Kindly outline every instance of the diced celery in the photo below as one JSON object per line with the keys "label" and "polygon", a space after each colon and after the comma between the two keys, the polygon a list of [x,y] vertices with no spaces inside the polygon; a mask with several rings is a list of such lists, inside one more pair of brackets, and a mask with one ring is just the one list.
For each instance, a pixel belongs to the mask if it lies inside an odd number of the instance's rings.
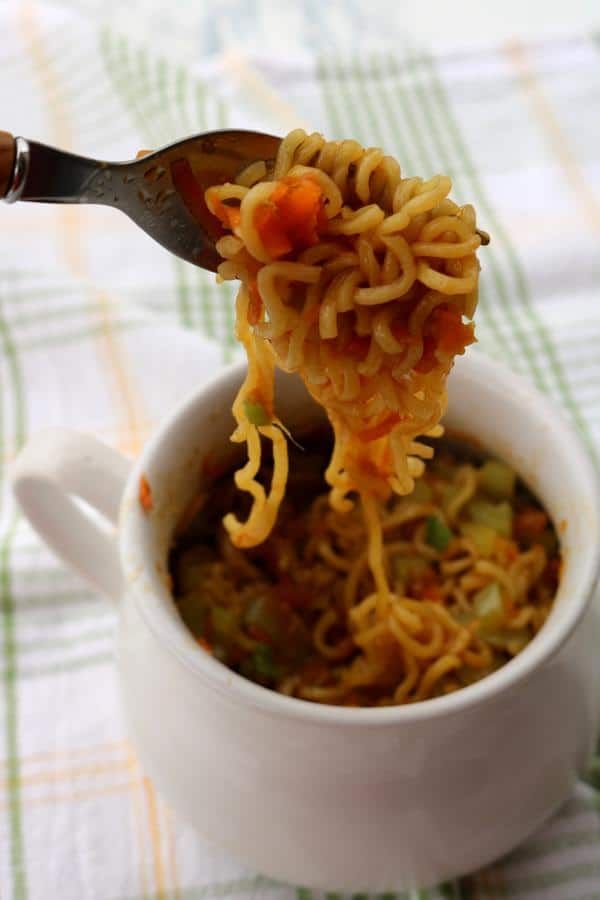
{"label": "diced celery", "polygon": [[255,669],[258,675],[269,678],[276,678],[278,673],[278,668],[273,657],[273,653],[272,648],[265,644],[261,644],[255,648],[252,654],[252,661]]}
{"label": "diced celery", "polygon": [[415,483],[413,490],[410,496],[411,500],[417,503],[427,503],[431,501],[433,496],[433,491],[429,485],[421,479],[417,479]]}
{"label": "diced celery", "polygon": [[273,657],[273,651],[267,644],[260,644],[240,663],[240,673],[251,680],[264,684],[272,681],[280,676],[280,671]]}
{"label": "diced celery", "polygon": [[441,519],[436,516],[430,516],[426,522],[426,541],[431,547],[440,552],[443,552],[454,535],[451,530]]}
{"label": "diced celery", "polygon": [[231,640],[232,636],[237,624],[237,615],[235,611],[227,607],[215,606],[211,608],[211,622],[216,636],[221,639]]}
{"label": "diced celery", "polygon": [[482,632],[481,637],[494,647],[500,649],[505,650],[515,656],[519,652],[529,643],[530,635],[527,628],[518,629],[498,628],[498,629]]}
{"label": "diced celery", "polygon": [[246,399],[244,402],[244,409],[246,417],[251,424],[257,426],[265,426],[270,424],[271,420],[264,406],[259,402]]}
{"label": "diced celery", "polygon": [[506,501],[498,503],[493,503],[482,500],[474,500],[469,504],[468,513],[473,522],[486,525],[494,530],[503,537],[510,538],[512,533],[512,525],[513,511],[511,505]]}
{"label": "diced celery", "polygon": [[391,558],[391,562],[393,575],[395,579],[404,583],[421,574],[428,568],[428,562],[420,557],[406,557],[398,555]]}
{"label": "diced celery", "polygon": [[488,495],[497,500],[507,500],[513,497],[516,480],[516,472],[503,462],[496,460],[487,460],[483,465],[479,471],[479,482],[481,487]]}
{"label": "diced celery", "polygon": [[274,640],[280,639],[282,635],[282,624],[279,604],[270,596],[266,595],[255,598],[248,607],[245,613],[244,620],[246,625],[255,627],[264,633],[265,635]]}
{"label": "diced celery", "polygon": [[463,687],[473,683],[491,674],[501,666],[503,661],[499,657],[499,655],[494,653],[494,656],[490,665],[483,667],[473,667],[465,665],[456,671],[456,675]]}
{"label": "diced celery", "polygon": [[277,646],[279,656],[286,661],[299,660],[304,657],[312,645],[310,633],[300,617],[285,604],[281,603],[271,594],[266,593],[252,601],[246,611],[244,618],[244,622],[250,629],[254,628]]}
{"label": "diced celery", "polygon": [[452,609],[451,612],[452,616],[458,624],[465,626],[469,625],[475,618],[474,614],[471,610],[467,610],[462,608],[458,608],[456,609]]}
{"label": "diced celery", "polygon": [[498,534],[494,529],[487,525],[475,522],[464,522],[460,524],[460,530],[464,537],[469,538],[474,544],[479,554],[484,557],[488,557],[492,555]]}
{"label": "diced celery", "polygon": [[506,646],[509,653],[514,656],[521,652],[530,641],[530,635],[527,629],[525,628],[513,631],[513,636],[506,641]]}
{"label": "diced celery", "polygon": [[482,627],[482,632],[486,629],[494,629],[504,620],[504,609],[500,587],[497,582],[491,582],[479,591],[473,598],[473,608],[476,618],[480,620]]}

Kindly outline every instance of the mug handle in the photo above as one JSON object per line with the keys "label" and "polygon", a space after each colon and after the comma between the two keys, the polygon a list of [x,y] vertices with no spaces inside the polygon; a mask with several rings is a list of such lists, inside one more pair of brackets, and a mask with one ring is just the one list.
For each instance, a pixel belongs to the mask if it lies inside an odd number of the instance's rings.
{"label": "mug handle", "polygon": [[[122,574],[114,526],[117,522],[121,498],[131,462],[119,453],[89,435],[64,429],[53,429],[40,433],[29,440],[16,459],[11,472],[12,488],[22,511],[34,529],[59,557],[93,586],[113,601],[118,600],[122,592]],[[77,501],[83,501],[92,508],[92,514]],[[102,514],[104,521],[93,514],[94,510]]]}

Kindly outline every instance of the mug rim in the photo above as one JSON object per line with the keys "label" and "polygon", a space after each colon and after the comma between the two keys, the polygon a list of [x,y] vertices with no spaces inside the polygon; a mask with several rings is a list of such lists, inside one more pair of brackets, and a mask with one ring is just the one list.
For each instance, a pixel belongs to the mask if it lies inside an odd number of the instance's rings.
{"label": "mug rim", "polygon": [[[594,504],[592,544],[587,567],[578,574],[580,585],[568,599],[570,606],[563,622],[547,633],[544,626],[518,655],[479,681],[446,695],[412,703],[379,707],[344,707],[331,704],[323,704],[284,695],[255,683],[233,671],[208,654],[201,652],[182,620],[176,621],[171,608],[173,599],[152,558],[144,560],[139,545],[139,529],[149,527],[137,499],[139,480],[153,457],[176,426],[193,412],[199,400],[217,396],[242,379],[245,368],[245,362],[234,362],[193,391],[165,418],[132,467],[124,491],[119,522],[119,540],[125,585],[124,594],[132,593],[140,614],[159,642],[170,650],[193,672],[229,698],[273,714],[321,723],[357,726],[388,726],[443,717],[483,703],[513,687],[530,675],[558,652],[574,630],[588,606],[600,573],[600,517]],[[508,367],[477,352],[459,361],[461,368],[481,367],[481,375],[497,380],[501,378],[509,392],[515,392],[534,404],[556,424],[552,437],[563,441],[572,460],[591,490],[598,496],[598,478],[590,457],[580,437],[565,417],[563,411],[523,378],[514,374]],[[148,586],[155,602],[148,602]],[[562,565],[574,565],[567,559]],[[150,578],[140,579],[143,572]]]}

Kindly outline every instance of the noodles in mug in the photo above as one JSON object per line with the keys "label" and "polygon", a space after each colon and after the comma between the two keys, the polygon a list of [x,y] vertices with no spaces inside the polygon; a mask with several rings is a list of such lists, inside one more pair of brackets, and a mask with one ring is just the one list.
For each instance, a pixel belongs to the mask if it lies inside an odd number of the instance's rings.
{"label": "noodles in mug", "polygon": [[[475,338],[471,319],[476,309],[479,267],[476,252],[486,236],[477,229],[474,209],[451,201],[448,177],[403,178],[398,163],[378,149],[364,149],[355,141],[326,142],[321,135],[294,131],[283,140],[273,165],[261,160],[248,167],[234,183],[208,188],[205,203],[227,231],[216,246],[223,259],[218,277],[241,282],[236,303],[236,334],[246,352],[249,370],[232,407],[237,426],[231,440],[246,445],[247,461],[235,474],[235,485],[251,499],[243,514],[231,509],[222,521],[232,545],[229,555],[260,546],[271,536],[284,500],[289,471],[288,434],[275,409],[274,367],[300,374],[310,393],[326,412],[333,431],[333,447],[324,477],[330,488],[326,506],[321,495],[297,522],[316,522],[313,506],[336,533],[319,541],[321,563],[348,577],[336,598],[315,594],[304,627],[310,633],[313,650],[329,662],[328,673],[314,682],[293,671],[276,689],[321,702],[347,703],[361,691],[360,703],[420,701],[453,684],[453,676],[465,667],[487,671],[494,658],[478,633],[477,617],[468,625],[456,622],[443,593],[434,602],[410,593],[409,584],[393,579],[387,541],[392,517],[405,515],[404,506],[433,453],[430,439],[442,435],[439,423],[446,406],[446,379],[455,359]],[[472,546],[453,543],[444,566],[469,568],[474,556]],[[496,570],[502,568],[492,556],[472,575],[479,590]],[[518,616],[505,578],[498,578],[502,603]],[[426,518],[448,528],[448,514],[434,505]],[[356,562],[352,535],[368,548]],[[425,548],[422,527],[410,540]],[[269,477],[264,479],[265,449],[271,459]],[[314,604],[323,605],[318,621],[313,621]],[[474,478],[462,490],[467,503]],[[254,638],[241,628],[241,644]]]}

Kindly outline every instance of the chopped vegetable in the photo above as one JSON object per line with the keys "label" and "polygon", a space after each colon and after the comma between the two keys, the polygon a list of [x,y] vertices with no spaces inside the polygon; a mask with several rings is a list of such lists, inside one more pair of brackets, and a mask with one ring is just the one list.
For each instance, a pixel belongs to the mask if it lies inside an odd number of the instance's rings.
{"label": "chopped vegetable", "polygon": [[474,325],[470,323],[466,324],[462,322],[462,315],[458,309],[441,305],[434,310],[430,318],[430,332],[436,341],[438,349],[445,354],[462,354],[467,346],[475,341],[474,330]]}
{"label": "chopped vegetable", "polygon": [[208,213],[204,195],[204,190],[195,177],[189,162],[185,157],[170,163],[171,180],[175,189],[179,194],[183,203],[193,218],[200,222],[206,221]]}
{"label": "chopped vegetable", "polygon": [[249,288],[249,300],[247,316],[248,322],[251,326],[257,325],[261,318],[263,311],[263,302],[256,281],[251,281]]}
{"label": "chopped vegetable", "polygon": [[426,533],[425,535],[426,541],[431,547],[440,552],[443,552],[454,535],[451,530],[442,520],[435,516],[429,516],[426,522]]}
{"label": "chopped vegetable", "polygon": [[214,606],[211,610],[211,622],[213,631],[218,638],[226,641],[231,639],[237,624],[238,617],[234,610],[226,607]]}
{"label": "chopped vegetable", "polygon": [[494,530],[503,537],[507,538],[511,537],[512,531],[512,508],[509,502],[505,501],[496,504],[482,500],[474,500],[469,506],[469,512],[471,520],[477,523],[486,525]]}
{"label": "chopped vegetable", "polygon": [[495,648],[505,650],[514,656],[522,650],[529,643],[531,636],[527,628],[514,629],[504,628],[500,628],[493,630],[485,631],[485,640]]}
{"label": "chopped vegetable", "polygon": [[278,667],[274,661],[272,648],[264,643],[255,648],[252,654],[252,664],[258,675],[269,678],[276,678],[278,674]]}
{"label": "chopped vegetable", "polygon": [[403,418],[397,413],[391,413],[381,422],[374,426],[358,431],[357,435],[361,441],[367,443],[378,439],[388,434]]}
{"label": "chopped vegetable", "polygon": [[467,626],[473,622],[475,618],[473,611],[462,608],[452,609],[452,615],[457,623],[463,626]]}
{"label": "chopped vegetable", "polygon": [[244,621],[248,631],[258,637],[260,635],[263,642],[271,643],[279,647],[283,657],[298,659],[304,657],[311,644],[310,634],[299,616],[293,611],[291,607],[278,601],[275,594],[266,593],[253,600],[245,614]]}
{"label": "chopped vegetable", "polygon": [[427,561],[419,557],[407,557],[398,555],[393,557],[391,561],[393,575],[395,579],[405,584],[416,576],[423,574],[429,565]]}
{"label": "chopped vegetable", "polygon": [[271,420],[264,406],[260,402],[247,399],[244,402],[244,410],[249,423],[258,427],[269,425]]}
{"label": "chopped vegetable", "polygon": [[494,550],[498,536],[496,531],[488,525],[475,522],[464,522],[460,524],[460,530],[463,536],[471,540],[475,546],[478,553],[484,557],[490,557]]}
{"label": "chopped vegetable", "polygon": [[417,503],[430,503],[433,497],[433,492],[430,486],[424,481],[419,479],[415,481],[413,490],[410,496],[411,500]]}
{"label": "chopped vegetable", "polygon": [[517,538],[526,540],[541,535],[547,527],[549,521],[547,515],[543,510],[533,507],[527,507],[521,511],[515,516],[514,527],[514,533]]}
{"label": "chopped vegetable", "polygon": [[491,497],[496,500],[507,500],[513,497],[516,480],[516,473],[509,466],[502,462],[495,460],[487,460],[479,470],[479,479],[481,488]]}
{"label": "chopped vegetable", "polygon": [[285,255],[294,249],[306,248],[318,243],[319,231],[327,224],[324,215],[324,197],[320,186],[317,181],[310,176],[282,178],[267,201],[257,207],[254,218],[254,224],[267,251],[271,257],[278,258]]}
{"label": "chopped vegetable", "polygon": [[153,507],[153,500],[151,488],[146,476],[142,475],[139,481],[139,491],[138,495],[140,504],[145,512],[150,512]]}
{"label": "chopped vegetable", "polygon": [[473,608],[476,618],[481,621],[482,630],[492,628],[496,628],[504,619],[504,607],[500,587],[497,582],[492,582],[480,590],[473,598]]}

